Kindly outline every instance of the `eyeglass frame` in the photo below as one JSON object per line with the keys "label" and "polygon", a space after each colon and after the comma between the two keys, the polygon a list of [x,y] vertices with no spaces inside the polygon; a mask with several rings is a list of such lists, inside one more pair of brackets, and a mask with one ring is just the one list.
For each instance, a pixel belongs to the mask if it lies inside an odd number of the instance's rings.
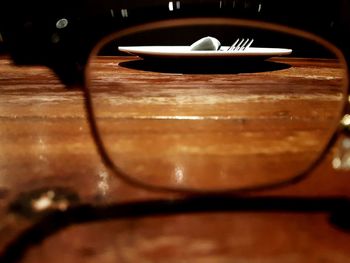
{"label": "eyeglass frame", "polygon": [[[29,231],[21,234],[19,240],[24,239],[35,230],[39,229],[44,220],[47,222],[50,217],[57,226],[54,229],[58,230],[66,226],[88,220],[99,220],[108,217],[119,218],[150,215],[176,213],[210,211],[265,211],[266,209],[282,210],[300,210],[300,203],[306,204],[302,210],[306,212],[322,211],[332,209],[335,207],[349,207],[349,200],[346,198],[325,199],[325,207],[319,207],[317,203],[312,200],[304,200],[286,199],[291,205],[286,207],[280,202],[275,203],[274,198],[251,198],[240,195],[247,192],[265,190],[281,187],[287,184],[299,182],[323,160],[325,155],[344,131],[350,130],[350,126],[342,125],[336,130],[324,151],[314,163],[302,174],[290,181],[276,184],[277,185],[262,186],[252,189],[242,189],[239,191],[234,191],[215,193],[200,193],[186,192],[175,190],[175,193],[180,194],[180,198],[170,202],[160,200],[143,202],[128,204],[112,205],[109,207],[92,207],[88,205],[76,207],[63,213],[59,212],[48,214],[44,217],[40,218]],[[110,168],[113,164],[103,148],[102,142],[97,130],[90,97],[86,87],[88,83],[84,78],[83,85],[87,115],[91,128],[92,135],[104,163]],[[307,37],[315,37],[321,44],[334,50],[344,65],[348,65],[349,58],[346,58],[337,47],[322,38],[298,29],[292,29],[291,32]],[[120,176],[120,178],[129,183],[150,190],[159,190],[168,192],[172,192],[172,189],[155,189],[147,185],[136,183],[128,177]],[[92,49],[87,62],[92,58],[101,45],[116,35],[110,35]],[[5,259],[12,253],[10,249],[18,246],[10,244],[9,250],[10,254],[3,254],[1,258]],[[219,18],[218,22],[227,20],[238,22],[243,19],[236,20],[232,18]],[[349,69],[346,67],[346,77],[348,90],[349,86],[348,81],[350,77]],[[344,106],[343,115],[349,113],[348,106],[348,102]],[[266,22],[255,22],[260,24],[265,23],[265,25],[273,28],[274,24]],[[128,34],[130,29],[124,29],[117,34]],[[188,19],[180,19],[184,24],[194,20]],[[277,29],[290,29],[289,27],[278,25]],[[147,25],[156,25],[165,21],[153,22]],[[84,68],[84,76],[88,75],[88,68]],[[260,206],[265,202],[271,202],[268,206]],[[141,26],[133,26],[134,30],[139,30]],[[79,214],[88,215],[84,220]],[[196,23],[201,19],[206,19],[204,18],[195,18]],[[67,220],[67,213],[72,215]],[[113,213],[107,212],[112,208]],[[193,198],[185,198],[189,196]]]}
{"label": "eyeglass frame", "polygon": [[[84,91],[85,103],[85,108],[91,129],[91,133],[101,157],[106,166],[118,173],[118,176],[125,182],[154,190],[167,191],[182,193],[195,192],[200,195],[201,191],[191,191],[187,189],[183,191],[178,189],[162,187],[153,187],[142,183],[132,179],[117,168],[110,159],[104,147],[95,121],[91,98],[88,91],[87,79],[89,62],[95,51],[104,43],[119,34],[119,35],[128,34],[134,31],[141,30],[145,26],[158,26],[161,24],[174,23],[174,21],[185,24],[191,22],[199,22],[205,24],[207,18],[212,21],[216,19],[220,23],[231,22],[237,25],[241,24],[246,26],[250,23],[256,27],[265,27],[275,30],[302,36],[311,39],[320,44],[330,49],[339,58],[341,63],[345,66],[346,76],[344,85],[347,87],[347,94],[349,94],[349,82],[350,75],[348,66],[350,59],[341,51],[339,47],[323,37],[300,28],[293,27],[279,23],[271,22],[267,19],[258,20],[241,18],[247,16],[246,14],[234,18],[224,15],[217,18],[215,15],[204,17],[200,15],[210,11],[205,8],[198,13],[191,15],[174,14],[172,19],[154,18],[145,16],[111,31],[105,32],[103,38],[95,39],[87,43],[87,49],[73,59],[75,62],[71,61],[67,63],[59,60],[54,60],[48,63],[37,61],[26,61],[23,51],[10,48],[10,54],[12,59],[19,65],[24,64],[43,64],[53,70],[61,81],[69,86],[73,85],[80,88]],[[263,185],[241,189],[222,191],[220,193],[226,192],[239,193],[271,189],[302,180],[308,174],[316,167],[343,132],[350,131],[350,125],[341,120],[339,127],[335,132],[324,150],[313,164],[311,164],[307,170],[290,180],[267,185]],[[146,13],[154,8],[153,5],[147,6],[134,10],[138,11],[142,10]],[[345,103],[343,111],[343,116],[350,112],[348,103]],[[17,39],[22,37],[9,38],[10,46]],[[68,56],[72,53],[68,52]],[[61,53],[58,53],[59,58]],[[186,18],[187,16],[192,18]]]}
{"label": "eyeglass frame", "polygon": [[[85,107],[89,121],[92,134],[96,144],[98,151],[107,167],[121,179],[129,184],[154,191],[161,191],[178,193],[207,194],[221,194],[219,193],[241,194],[253,191],[263,191],[277,188],[296,183],[302,180],[313,170],[318,166],[343,132],[349,129],[350,125],[346,125],[340,120],[339,128],[335,131],[324,150],[314,162],[303,172],[289,179],[278,182],[259,185],[237,189],[228,189],[217,191],[213,191],[207,190],[203,191],[190,189],[175,189],[171,187],[153,186],[142,182],[129,176],[116,166],[109,156],[107,152],[97,126],[93,106],[91,95],[89,91],[89,78],[86,78],[84,87]],[[85,72],[85,76],[90,76],[89,63],[96,55],[99,50],[107,43],[114,39],[128,35],[133,33],[145,31],[150,28],[155,29],[164,28],[175,25],[178,26],[183,26],[191,24],[202,25],[208,25],[208,19],[210,19],[211,25],[230,25],[251,27],[260,28],[268,28],[273,31],[288,33],[292,35],[297,35],[316,42],[332,51],[337,57],[343,66],[347,76],[345,76],[343,86],[347,88],[347,95],[349,92],[349,78],[350,74],[346,58],[336,46],[324,39],[314,34],[301,30],[271,23],[251,20],[229,18],[182,18],[184,19],[174,19],[157,22],[153,22],[132,27],[121,30],[102,39],[94,48],[90,54]],[[345,104],[341,115],[344,116],[349,112],[347,102]]]}

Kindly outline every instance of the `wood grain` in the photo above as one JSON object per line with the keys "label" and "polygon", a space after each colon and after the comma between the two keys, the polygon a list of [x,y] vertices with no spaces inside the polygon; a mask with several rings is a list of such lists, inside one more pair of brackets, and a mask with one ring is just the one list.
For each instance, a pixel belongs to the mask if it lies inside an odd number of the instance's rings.
{"label": "wood grain", "polygon": [[[2,257],[12,243],[15,252],[8,258],[20,262],[179,262],[333,262],[346,262],[350,257],[350,233],[331,222],[329,209],[337,207],[343,198],[349,198],[350,180],[348,171],[334,171],[331,166],[332,150],[322,163],[303,181],[277,189],[248,195],[262,204],[258,210],[208,213],[184,213],[119,219],[113,216],[113,204],[157,199],[174,200],[176,196],[163,193],[154,193],[126,185],[103,165],[96,151],[85,116],[83,93],[79,90],[67,90],[50,71],[42,67],[14,67],[6,57],[0,59],[0,249]],[[319,86],[319,79],[339,75],[339,68],[332,61],[316,60],[277,60],[282,63],[290,63],[293,67],[258,74],[257,79],[244,78],[246,87],[255,86],[254,92],[264,95],[264,88],[254,84],[270,77],[278,82],[289,80],[288,97],[264,105],[263,110],[250,99],[243,103],[230,106],[238,116],[232,126],[225,121],[217,122],[205,116],[232,116],[219,107],[200,107],[192,108],[185,104],[180,107],[183,115],[197,116],[204,109],[203,127],[196,121],[193,127],[201,137],[195,143],[190,135],[185,143],[202,145],[207,137],[221,129],[232,129],[245,144],[243,131],[252,133],[264,144],[259,149],[275,154],[278,168],[279,145],[273,144],[285,133],[292,132],[294,137],[286,146],[315,152],[314,147],[334,117],[334,94],[338,94],[339,82],[329,79],[330,90]],[[21,194],[27,194],[41,189],[45,192],[57,188],[73,191],[79,198],[79,204],[91,206],[92,216],[97,208],[111,205],[108,215],[101,219],[72,220],[70,224],[59,226],[61,216],[43,218],[41,232],[33,231],[25,243],[22,235],[39,221],[20,208],[10,209],[11,204],[21,199]],[[147,136],[155,137],[154,128],[146,129],[145,123],[154,123],[150,116],[168,116],[167,121],[172,125],[156,124],[162,127],[162,132],[157,134],[168,144],[165,131],[188,132],[185,125],[168,117],[175,116],[179,106],[172,102],[161,108],[156,102],[144,105],[135,96],[141,110],[136,111],[119,104],[118,111],[109,112],[107,107],[100,111],[100,115],[115,121],[125,140],[133,137],[128,132],[137,132],[142,140]],[[176,93],[178,97],[183,95],[178,86],[160,93],[162,84],[170,82],[174,75],[166,73],[154,88],[154,97],[158,99]],[[98,67],[108,76],[115,76],[107,65],[110,59],[103,59]],[[305,109],[305,101],[298,101],[303,95],[312,101],[317,107],[316,113],[309,108]],[[254,145],[249,148],[241,147],[234,149],[247,155],[256,152]],[[153,155],[163,145],[143,143]],[[237,94],[242,97],[251,98],[250,92],[238,86]],[[203,81],[197,73],[190,80],[208,86],[208,80]],[[206,89],[207,93],[219,101],[223,98],[213,90]],[[278,203],[279,209],[260,199],[268,197]],[[126,98],[128,91],[119,89],[113,96]],[[220,151],[223,155],[232,153],[233,149],[220,148],[207,150]],[[124,67],[125,77],[131,79],[130,74],[136,70]],[[283,93],[275,86],[274,98],[282,98]],[[291,116],[299,116],[298,122],[285,122]],[[279,127],[278,133],[270,133],[272,124]],[[260,113],[274,118],[258,120]],[[142,76],[159,75],[149,70]],[[284,163],[285,170],[295,168]],[[304,81],[310,84],[301,91]],[[268,102],[273,98],[268,96],[263,99]],[[300,74],[300,69],[305,72],[304,79]],[[288,105],[288,111],[279,109]],[[291,204],[297,208],[289,211]],[[74,216],[84,219],[84,214]],[[43,239],[34,242],[39,235]],[[32,202],[26,197],[23,201]],[[311,200],[314,205],[307,205]],[[191,92],[198,95],[193,88]],[[63,219],[66,211],[62,211]]]}
{"label": "wood grain", "polygon": [[319,156],[337,127],[344,101],[344,72],[342,66],[335,60],[310,59],[303,65],[302,60],[294,58],[260,61],[229,60],[217,61],[146,61],[135,58],[115,57],[105,57],[94,60],[90,68],[91,80],[89,87],[102,140],[115,165],[126,174],[139,180],[159,186],[206,190],[237,189],[286,181],[306,170]]}

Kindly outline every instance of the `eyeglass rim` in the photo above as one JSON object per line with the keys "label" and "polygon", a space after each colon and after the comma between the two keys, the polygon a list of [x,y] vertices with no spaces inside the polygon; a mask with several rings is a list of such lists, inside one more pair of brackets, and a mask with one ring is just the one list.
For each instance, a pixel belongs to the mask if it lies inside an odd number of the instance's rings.
{"label": "eyeglass rim", "polygon": [[208,25],[210,20],[210,25],[221,25],[225,24],[230,25],[268,29],[274,31],[287,33],[291,35],[296,35],[313,41],[329,49],[339,60],[340,64],[344,65],[344,70],[345,74],[342,85],[345,89],[344,104],[340,115],[339,124],[343,116],[348,113],[349,101],[349,81],[350,75],[348,63],[342,51],[336,46],[327,40],[313,33],[284,25],[264,21],[235,18],[209,17],[203,17],[199,18],[178,18],[162,20],[131,26],[120,30],[108,35],[100,40],[94,47],[88,57],[86,66],[84,70],[84,84],[83,89],[85,100],[85,110],[89,122],[90,130],[98,152],[107,168],[111,170],[113,174],[126,183],[132,186],[155,192],[165,192],[179,194],[226,194],[241,195],[250,192],[258,192],[271,190],[298,183],[307,177],[322,161],[330,150],[335,144],[337,140],[343,132],[343,130],[340,125],[335,129],[328,142],[317,158],[302,172],[288,179],[272,183],[268,183],[232,189],[232,188],[216,190],[204,190],[188,188],[179,188],[167,186],[160,186],[145,183],[141,180],[136,179],[124,172],[116,166],[114,162],[107,152],[106,148],[99,131],[96,121],[93,103],[89,89],[90,80],[88,77],[90,74],[90,63],[100,49],[107,43],[114,39],[122,37],[134,33],[145,31],[150,28],[155,29],[165,28],[171,26],[185,26],[190,24],[203,25]]}

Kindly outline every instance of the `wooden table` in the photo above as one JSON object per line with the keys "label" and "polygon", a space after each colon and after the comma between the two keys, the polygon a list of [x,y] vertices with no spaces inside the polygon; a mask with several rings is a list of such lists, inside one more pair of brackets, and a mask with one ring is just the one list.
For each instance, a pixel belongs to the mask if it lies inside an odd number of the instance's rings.
{"label": "wooden table", "polygon": [[[16,67],[10,64],[9,58],[3,57],[0,62],[0,242],[3,262],[209,262],[347,262],[350,258],[350,241],[349,226],[342,216],[330,212],[341,212],[350,192],[349,172],[332,170],[331,161],[335,150],[329,153],[324,161],[308,176],[300,182],[272,190],[252,193],[238,197],[229,197],[230,203],[219,197],[204,199],[193,199],[175,194],[153,193],[125,184],[103,165],[95,149],[85,114],[83,91],[66,89],[51,72],[42,67]],[[287,78],[302,86],[302,78],[298,77],[298,70],[303,69],[311,82],[323,77],[339,84],[339,68],[330,60],[277,59],[274,63],[282,63],[290,66],[256,72],[226,72],[222,77],[234,79],[245,74],[245,81],[259,83],[273,76],[277,82]],[[297,96],[317,94],[324,98],[338,94],[340,90],[318,90],[314,83],[306,93],[298,93],[293,97],[290,89],[290,108],[298,116],[313,114],[300,108]],[[145,216],[124,217],[122,203],[146,202],[153,212]],[[160,68],[142,68],[144,76],[158,74],[158,79],[184,78],[177,72],[160,72]],[[107,67],[108,63],[119,63],[131,57],[117,58],[101,58],[94,67],[105,71],[107,78],[115,68]],[[133,62],[120,68],[126,78],[139,71],[142,64]],[[212,212],[185,212],[186,208],[201,205],[207,201]],[[147,116],[160,116],[158,107],[146,100]],[[224,112],[219,108],[205,108],[207,116],[223,116]],[[200,81],[201,72],[186,72],[185,76],[193,81]],[[182,108],[182,116],[196,116],[190,109]],[[207,96],[220,100],[225,97],[208,91]],[[144,108],[133,115],[138,121],[145,113]],[[269,110],[285,118],[291,112]],[[115,113],[101,110],[101,116],[115,117]],[[130,212],[144,213],[137,205]],[[328,101],[326,113],[335,105]],[[129,108],[125,107],[123,113],[130,118]],[[241,109],[241,119],[249,114]],[[169,116],[171,109],[161,114]],[[208,83],[208,79],[202,79],[202,84]],[[321,128],[325,122],[317,122]],[[49,207],[55,212],[46,212]],[[277,102],[273,107],[282,106]],[[249,182],[256,180],[253,175]],[[165,209],[176,210],[172,213]],[[272,148],[264,146],[267,151]],[[260,99],[274,99],[265,97]]]}

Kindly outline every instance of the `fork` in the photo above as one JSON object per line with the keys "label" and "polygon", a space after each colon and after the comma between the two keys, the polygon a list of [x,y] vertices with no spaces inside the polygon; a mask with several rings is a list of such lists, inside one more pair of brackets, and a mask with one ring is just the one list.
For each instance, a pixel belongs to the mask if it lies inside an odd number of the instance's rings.
{"label": "fork", "polygon": [[243,39],[238,38],[227,50],[228,51],[241,51],[245,50],[245,49],[250,47],[254,40],[255,39],[246,38],[248,39],[242,38]]}

